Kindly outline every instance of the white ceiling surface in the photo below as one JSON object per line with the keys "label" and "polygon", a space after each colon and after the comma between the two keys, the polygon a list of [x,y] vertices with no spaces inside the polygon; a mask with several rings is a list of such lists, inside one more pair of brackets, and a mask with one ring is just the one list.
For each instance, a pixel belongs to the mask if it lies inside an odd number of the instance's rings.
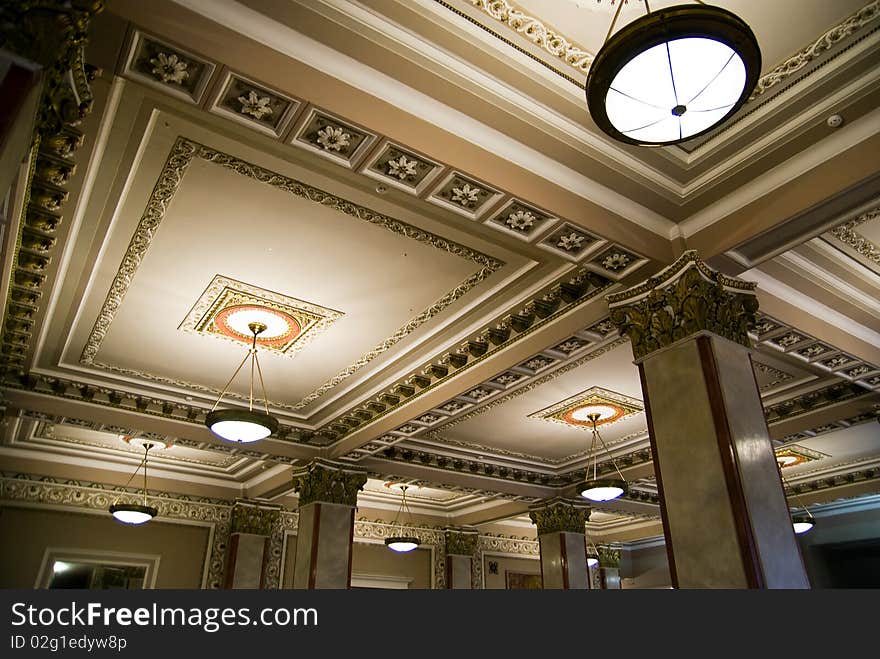
{"label": "white ceiling surface", "polygon": [[[556,460],[589,451],[592,434],[587,428],[579,428],[538,418],[527,418],[532,414],[595,386],[641,400],[642,396],[637,368],[632,364],[632,353],[630,345],[626,343],[600,356],[545,383],[469,419],[445,429],[441,425],[437,432],[443,438],[505,451],[512,451],[547,460]],[[644,413],[640,413],[613,423],[600,426],[600,435],[610,445],[618,442],[623,438],[646,429]]]}

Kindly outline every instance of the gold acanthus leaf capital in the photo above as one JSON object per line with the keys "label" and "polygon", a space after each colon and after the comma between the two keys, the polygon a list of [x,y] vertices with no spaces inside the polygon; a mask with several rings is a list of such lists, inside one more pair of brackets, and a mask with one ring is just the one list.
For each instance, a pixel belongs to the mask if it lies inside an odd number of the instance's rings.
{"label": "gold acanthus leaf capital", "polygon": [[357,495],[366,483],[367,477],[365,472],[341,466],[321,460],[317,460],[293,474],[293,484],[299,495],[299,507],[315,502],[340,504],[355,507],[357,503]]}
{"label": "gold acanthus leaf capital", "polygon": [[537,527],[538,536],[550,533],[563,532],[584,533],[586,522],[591,514],[589,506],[562,499],[553,499],[530,509],[529,514],[531,520]]}
{"label": "gold acanthus leaf capital", "polygon": [[697,257],[696,251],[689,250],[661,272],[639,285],[622,292],[606,296],[611,313],[610,317],[620,332],[630,339],[635,358],[640,359],[657,350],[700,331],[708,331],[750,348],[748,331],[754,327],[758,303],[754,290],[756,284],[728,277],[712,269]]}

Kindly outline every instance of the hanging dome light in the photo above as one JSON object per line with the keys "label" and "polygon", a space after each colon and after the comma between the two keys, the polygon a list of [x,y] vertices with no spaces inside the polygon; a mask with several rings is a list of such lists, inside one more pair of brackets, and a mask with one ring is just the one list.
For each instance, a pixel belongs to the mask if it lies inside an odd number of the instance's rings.
{"label": "hanging dome light", "polygon": [[593,479],[584,482],[580,487],[580,492],[581,496],[595,502],[604,502],[618,498],[627,492],[626,482],[615,479]]}
{"label": "hanging dome light", "polygon": [[[581,496],[595,502],[604,502],[623,496],[628,490],[628,484],[616,464],[610,452],[601,437],[597,429],[596,424],[602,414],[598,412],[588,412],[585,417],[592,423],[592,441],[591,445],[592,465],[587,467],[586,480],[577,487]],[[596,449],[597,439],[609,457],[620,478],[598,478],[598,455]]]}
{"label": "hanging dome light", "polygon": [[[409,552],[414,550],[418,547],[419,543],[418,539],[410,535],[405,535],[406,528],[401,523],[400,528],[401,534],[388,537],[385,540],[386,546],[396,552],[403,553]],[[400,485],[402,496],[401,504],[399,508],[391,527],[398,525],[398,521],[402,513],[409,516],[411,521],[411,513],[406,502],[406,495],[407,485]]]}
{"label": "hanging dome light", "polygon": [[109,511],[114,518],[123,523],[134,525],[140,525],[150,520],[158,514],[158,510],[154,507],[134,504],[115,504],[110,506]]}
{"label": "hanging dome light", "polygon": [[118,498],[109,508],[110,514],[120,522],[132,525],[139,525],[149,521],[158,514],[158,509],[147,504],[147,462],[149,450],[157,446],[165,447],[164,443],[148,441],[143,438],[136,438],[137,442],[132,441],[131,435],[122,439],[128,443],[136,443],[144,448],[144,458],[138,466],[126,485],[130,484],[142,465],[144,469],[143,494],[143,504],[123,503],[118,503]]}
{"label": "hanging dome light", "polygon": [[806,514],[797,514],[792,517],[792,523],[795,534],[802,534],[808,532],[814,528],[815,524],[815,518],[805,510]]}
{"label": "hanging dome light", "polygon": [[[206,417],[205,424],[214,434],[225,440],[240,443],[251,443],[265,438],[278,431],[278,421],[268,413],[268,402],[256,348],[257,336],[267,328],[267,324],[260,322],[252,322],[247,325],[253,334],[252,346],[227,383],[211,411]],[[216,409],[234,379],[249,358],[251,359],[249,409]],[[265,413],[253,409],[254,372],[258,374],[263,394]]]}
{"label": "hanging dome light", "polygon": [[795,534],[802,534],[808,532],[814,528],[816,521],[799,495],[796,489],[790,486],[782,473],[783,468],[791,465],[787,461],[784,456],[776,455],[776,459],[777,467],[783,488],[783,493],[785,496],[785,489],[790,488],[793,496],[798,502],[804,512],[793,513],[791,518],[792,526]]}
{"label": "hanging dome light", "polygon": [[[586,97],[590,115],[601,130],[618,141],[643,146],[673,145],[707,133],[731,117],[747,100],[757,84],[761,68],[761,53],[756,37],[748,25],[733,13],[721,8],[701,5],[678,5],[651,12],[627,25],[612,37],[608,38],[591,65],[586,84]],[[609,31],[610,36],[620,11],[621,3]]]}
{"label": "hanging dome light", "polygon": [[587,543],[586,554],[588,568],[593,568],[599,566],[599,552],[597,547],[593,544],[585,532],[585,539]]}

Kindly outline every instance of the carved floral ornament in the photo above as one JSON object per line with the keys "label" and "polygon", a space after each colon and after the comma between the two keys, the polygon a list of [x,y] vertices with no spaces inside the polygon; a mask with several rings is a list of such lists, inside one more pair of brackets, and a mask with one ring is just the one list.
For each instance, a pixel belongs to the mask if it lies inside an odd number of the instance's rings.
{"label": "carved floral ornament", "polygon": [[713,270],[698,258],[696,251],[690,250],[661,272],[643,283],[626,291],[606,296],[613,321],[621,333],[629,337],[635,358],[640,359],[652,352],[699,331],[709,331],[750,348],[748,333],[755,325],[758,302],[753,292],[756,284],[728,277]]}
{"label": "carved floral ornament", "polygon": [[477,551],[479,537],[477,531],[467,532],[452,530],[446,530],[445,535],[446,554],[451,555],[458,555],[473,556]]}
{"label": "carved floral ornament", "polygon": [[302,470],[293,473],[294,486],[299,495],[298,507],[317,502],[342,504],[356,507],[358,492],[363,489],[367,479],[366,473],[349,468],[342,468],[332,463],[321,461],[314,461]]}
{"label": "carved floral ornament", "polygon": [[531,520],[537,527],[538,536],[550,533],[563,532],[584,533],[586,522],[589,518],[591,510],[589,506],[561,499],[554,499],[530,510],[529,515]]}
{"label": "carved floral ornament", "polygon": [[231,516],[231,533],[243,533],[270,536],[281,518],[281,511],[280,507],[273,508],[240,502],[236,502],[232,507]]}

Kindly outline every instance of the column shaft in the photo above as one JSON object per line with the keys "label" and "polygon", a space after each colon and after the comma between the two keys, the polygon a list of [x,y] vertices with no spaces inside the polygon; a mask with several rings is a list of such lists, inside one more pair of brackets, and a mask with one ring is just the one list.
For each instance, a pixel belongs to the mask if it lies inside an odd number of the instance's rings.
{"label": "column shaft", "polygon": [[295,589],[344,589],[350,587],[354,517],[354,507],[344,505],[321,502],[314,502],[299,508],[299,521],[293,585]]}
{"label": "column shaft", "polygon": [[719,588],[805,588],[809,585],[793,530],[752,366],[749,331],[754,325],[758,302],[754,292],[755,284],[728,277],[711,269],[690,250],[657,275],[628,290],[607,296],[613,322],[630,338],[641,379],[673,586]]}
{"label": "column shaft", "polygon": [[566,532],[562,531],[540,535],[539,540],[543,589],[587,589],[587,562],[584,533]]}

